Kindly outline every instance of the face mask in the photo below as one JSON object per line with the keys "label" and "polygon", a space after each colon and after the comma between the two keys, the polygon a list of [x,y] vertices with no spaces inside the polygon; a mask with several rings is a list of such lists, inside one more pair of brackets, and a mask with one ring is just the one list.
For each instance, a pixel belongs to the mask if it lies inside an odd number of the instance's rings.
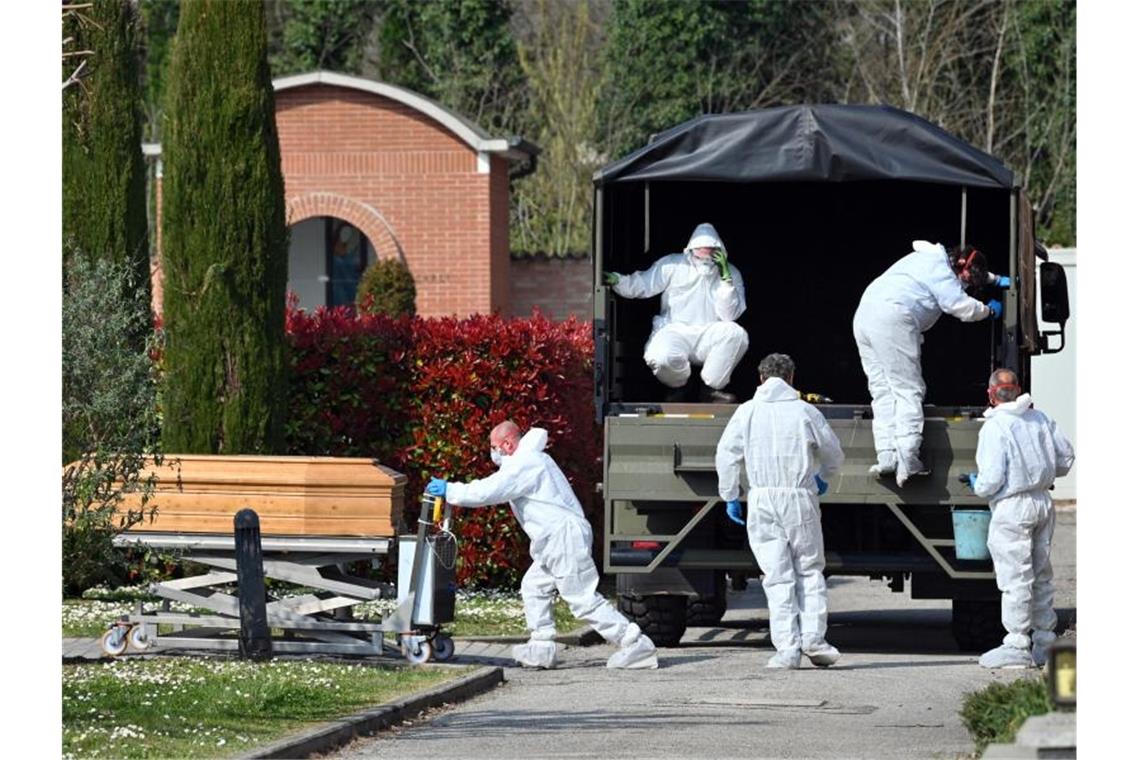
{"label": "face mask", "polygon": [[1012,389],[1016,392],[1020,392],[1020,387],[1016,384],[1003,383],[992,386],[990,386],[987,390],[988,399],[991,406],[996,406],[1004,402],[997,398],[997,391],[1004,389]]}
{"label": "face mask", "polygon": [[491,449],[491,459],[493,463],[497,466],[501,466],[502,462],[502,457],[501,452],[496,449]]}

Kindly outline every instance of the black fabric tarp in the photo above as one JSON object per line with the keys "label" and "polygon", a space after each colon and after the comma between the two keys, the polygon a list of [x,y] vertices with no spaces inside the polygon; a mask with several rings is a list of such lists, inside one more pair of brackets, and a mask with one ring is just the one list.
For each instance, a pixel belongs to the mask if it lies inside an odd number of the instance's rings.
{"label": "black fabric tarp", "polygon": [[864,180],[907,180],[968,187],[1013,188],[1015,174],[1000,161],[914,114],[887,106],[845,105],[803,105],[756,110],[744,113],[700,116],[660,134],[648,145],[603,168],[594,175],[595,184],[604,185],[615,182],[680,180],[734,182],[842,182]]}

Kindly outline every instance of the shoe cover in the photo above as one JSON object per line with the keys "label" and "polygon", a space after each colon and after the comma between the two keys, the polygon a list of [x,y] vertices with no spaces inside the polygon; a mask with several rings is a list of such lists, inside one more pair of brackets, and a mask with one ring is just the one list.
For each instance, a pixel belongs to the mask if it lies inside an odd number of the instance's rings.
{"label": "shoe cover", "polygon": [[892,451],[879,452],[877,463],[871,466],[868,471],[872,476],[879,477],[884,477],[895,473],[897,469],[897,455]]}
{"label": "shoe cover", "polygon": [[819,667],[828,667],[836,663],[842,654],[833,646],[824,641],[822,643],[809,648],[805,647],[803,650],[803,655],[807,656],[813,665]]}
{"label": "shoe cover", "polygon": [[654,644],[647,636],[640,634],[632,643],[623,647],[609,657],[606,668],[627,669],[654,669],[658,668],[657,650]]}
{"label": "shoe cover", "polygon": [[554,668],[556,663],[556,647],[554,641],[541,641],[532,639],[526,643],[517,645],[512,648],[512,656],[519,664],[525,667],[546,668]]}
{"label": "shoe cover", "polygon": [[896,475],[896,482],[899,487],[902,487],[908,479],[915,476],[930,475],[930,469],[921,461],[917,457],[908,458],[900,459]]}
{"label": "shoe cover", "polygon": [[1030,668],[1035,667],[1034,661],[1028,649],[1021,649],[1003,644],[983,654],[978,661],[980,666],[993,669],[1002,668]]}
{"label": "shoe cover", "polygon": [[795,649],[782,652],[778,652],[767,661],[767,668],[772,669],[798,669],[800,665],[801,653],[799,649]]}

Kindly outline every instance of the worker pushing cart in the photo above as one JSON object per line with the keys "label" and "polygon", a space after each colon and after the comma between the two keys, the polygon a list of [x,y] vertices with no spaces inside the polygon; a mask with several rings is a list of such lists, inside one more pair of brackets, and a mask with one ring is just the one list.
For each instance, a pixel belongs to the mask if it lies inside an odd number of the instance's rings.
{"label": "worker pushing cart", "polygon": [[532,427],[524,436],[514,422],[506,421],[495,427],[490,436],[491,458],[500,469],[488,477],[465,483],[450,483],[440,478],[432,478],[427,488],[428,494],[444,497],[448,503],[462,507],[476,507],[509,502],[517,520],[531,540],[530,552],[533,562],[523,578],[521,591],[530,640],[513,648],[513,656],[521,665],[549,669],[556,665],[555,629],[553,611],[555,591],[566,600],[573,615],[589,623],[605,640],[620,647],[607,661],[607,668],[657,668],[656,646],[636,623],[631,622],[597,591],[599,576],[591,555],[592,531],[580,505],[560,468],[544,451],[548,438],[546,430]]}

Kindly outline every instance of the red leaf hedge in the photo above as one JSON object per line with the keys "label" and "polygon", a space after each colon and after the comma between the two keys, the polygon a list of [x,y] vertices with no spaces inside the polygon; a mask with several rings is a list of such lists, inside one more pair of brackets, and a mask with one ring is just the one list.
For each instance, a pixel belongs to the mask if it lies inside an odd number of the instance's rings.
{"label": "red leaf hedge", "polygon": [[[464,481],[492,473],[488,437],[493,426],[511,418],[524,429],[539,425],[550,433],[549,452],[561,466],[590,517],[596,510],[593,484],[599,480],[600,432],[594,422],[592,387],[593,344],[589,325],[572,319],[556,323],[536,313],[528,320],[481,314],[461,319],[357,315],[348,306],[307,312],[290,307],[287,317],[291,372],[287,447],[292,454],[374,457],[409,476],[407,508],[418,510],[418,495],[431,475]],[[515,586],[529,563],[526,540],[507,507],[458,510],[454,528],[459,537],[458,581],[463,586]]]}

